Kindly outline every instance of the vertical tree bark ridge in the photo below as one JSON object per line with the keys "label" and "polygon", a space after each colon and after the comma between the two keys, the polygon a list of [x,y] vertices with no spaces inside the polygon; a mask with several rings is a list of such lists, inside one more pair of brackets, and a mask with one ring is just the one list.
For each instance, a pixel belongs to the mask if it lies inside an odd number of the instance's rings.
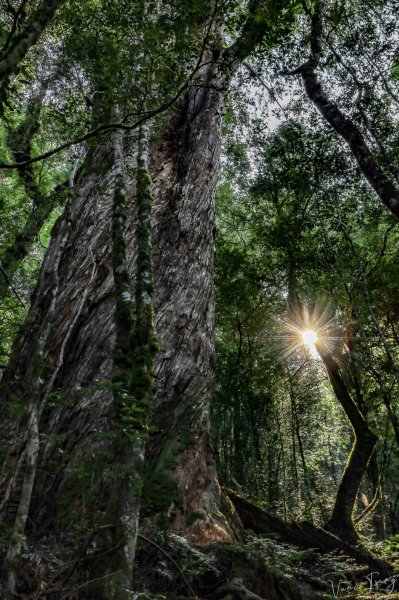
{"label": "vertical tree bark ridge", "polygon": [[351,397],[341,376],[338,364],[322,342],[317,342],[316,347],[325,366],[335,394],[350,421],[354,435],[354,442],[338,490],[332,514],[326,528],[337,534],[340,538],[349,543],[354,544],[360,541],[353,522],[353,515],[357,494],[363,477],[377,441],[377,437],[369,428],[362,414]]}
{"label": "vertical tree bark ridge", "polygon": [[[105,146],[97,155],[97,169],[90,173],[72,202],[70,212],[70,223],[67,228],[68,238],[61,257],[59,271],[59,289],[53,323],[44,351],[45,368],[40,383],[40,395],[50,397],[53,401],[43,407],[39,427],[43,437],[39,461],[42,467],[37,478],[32,508],[38,521],[53,517],[56,510],[60,508],[54,494],[57,489],[72,479],[74,466],[82,460],[82,445],[84,436],[92,437],[89,432],[104,422],[104,417],[94,412],[95,403],[99,402],[105,391],[98,388],[100,378],[104,379],[110,372],[112,353],[112,333],[107,326],[112,320],[112,300],[109,283],[111,279],[109,267],[110,213],[107,196],[94,199],[92,195],[100,183],[99,165],[109,158],[109,147]],[[53,228],[52,240],[47,252],[24,331],[16,342],[8,370],[4,375],[1,385],[1,400],[3,412],[10,400],[18,397],[21,382],[29,379],[29,370],[34,349],[34,331],[47,320],[46,291],[51,282],[51,271],[58,252],[58,229],[62,226],[63,218]],[[10,452],[17,460],[20,449],[19,438],[15,432],[23,426],[17,419],[10,431]],[[106,175],[101,182],[107,190],[112,189],[110,177]],[[67,448],[71,453],[69,469],[62,455]],[[90,283],[92,288],[86,295],[86,305],[82,306],[82,293]],[[93,262],[97,265],[96,274],[92,278]],[[91,388],[93,404],[89,402],[89,385]],[[57,468],[66,469],[63,474],[57,473]],[[59,371],[54,380],[54,370]],[[93,310],[93,303],[98,311]]]}
{"label": "vertical tree bark ridge", "polygon": [[30,16],[19,34],[15,35],[8,47],[5,55],[0,58],[0,83],[13,73],[19,64],[24,58],[30,48],[36,44],[44,30],[52,19],[57,11],[65,2],[65,0],[43,0],[36,9]]}
{"label": "vertical tree bark ridge", "polygon": [[[127,218],[127,207],[124,170],[123,131],[117,130],[113,135],[114,187],[112,206],[112,268],[114,287],[115,310],[114,314],[115,332],[115,345],[113,355],[112,389],[113,399],[113,436],[112,443],[115,463],[113,476],[115,491],[110,497],[107,512],[113,526],[108,550],[114,547],[114,551],[108,558],[105,572],[109,577],[105,587],[102,581],[96,591],[99,598],[110,599],[126,596],[131,586],[137,534],[141,485],[141,461],[134,461],[137,440],[132,439],[131,433],[124,421],[133,400],[130,395],[129,379],[132,366],[130,345],[134,322],[131,281],[127,263],[127,248],[125,238]],[[113,118],[116,122],[119,118],[118,109],[114,109]]]}
{"label": "vertical tree bark ridge", "polygon": [[[159,430],[150,438],[151,460],[162,464],[170,455],[176,464],[175,471],[179,490],[185,490],[180,508],[170,505],[175,511],[174,527],[183,530],[187,528],[186,519],[196,521],[190,529],[192,537],[199,541],[230,540],[225,523],[219,512],[221,494],[210,444],[209,409],[213,389],[214,357],[213,239],[214,219],[214,192],[219,164],[221,113],[223,106],[223,94],[216,89],[217,83],[222,89],[224,81],[213,78],[214,88],[195,89],[189,94],[179,122],[153,155],[152,166],[156,192],[159,198],[154,211],[154,223],[158,235],[154,244],[156,332],[161,351],[155,370],[157,385],[153,418]],[[216,69],[209,69],[206,83],[210,80]]]}

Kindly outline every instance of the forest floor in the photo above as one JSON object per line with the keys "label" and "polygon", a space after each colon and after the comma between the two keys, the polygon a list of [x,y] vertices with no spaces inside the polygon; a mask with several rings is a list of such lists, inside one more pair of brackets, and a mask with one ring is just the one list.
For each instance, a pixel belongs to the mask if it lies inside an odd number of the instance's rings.
{"label": "forest floor", "polygon": [[[246,541],[241,545],[215,544],[206,547],[191,545],[183,538],[173,535],[159,543],[166,552],[158,552],[147,544],[140,545],[136,573],[139,578],[142,592],[137,595],[137,600],[191,598],[211,600],[284,600],[329,599],[340,598],[366,600],[388,599],[399,599],[397,584],[399,574],[382,577],[367,566],[357,564],[355,560],[343,556],[339,551],[323,553],[314,548],[305,550],[279,541],[273,536],[260,536],[247,531]],[[177,564],[181,572],[176,569]]]}
{"label": "forest floor", "polygon": [[[281,541],[281,535],[259,535],[247,530],[243,542],[239,544],[215,543],[208,545],[191,544],[182,536],[153,529],[144,536],[140,536],[136,559],[134,600],[331,600],[338,598],[365,600],[399,599],[399,570],[396,574],[395,562],[399,560],[399,556],[386,557],[393,566],[392,572],[385,576],[374,568],[343,555],[341,551],[323,552],[316,548],[304,548]],[[66,537],[55,544],[49,537],[38,547],[30,549],[21,565],[19,576],[21,586],[17,597],[26,600],[94,599],[89,593],[90,581],[88,566],[96,555],[95,549],[87,545],[83,552],[77,553],[75,540]]]}
{"label": "forest floor", "polygon": [[[229,494],[246,529],[240,544],[216,543],[204,545],[192,544],[184,537],[168,531],[162,531],[149,522],[144,534],[139,535],[135,569],[135,587],[134,600],[330,600],[339,598],[365,600],[399,599],[399,554],[395,545],[376,544],[372,547],[353,548],[326,531],[306,522],[287,523],[265,512],[258,506],[228,490]],[[26,600],[64,600],[95,599],[89,592],[94,563],[99,553],[94,542],[95,531],[90,537],[78,540],[76,535],[49,536],[34,547],[30,547],[20,565],[18,598]]]}

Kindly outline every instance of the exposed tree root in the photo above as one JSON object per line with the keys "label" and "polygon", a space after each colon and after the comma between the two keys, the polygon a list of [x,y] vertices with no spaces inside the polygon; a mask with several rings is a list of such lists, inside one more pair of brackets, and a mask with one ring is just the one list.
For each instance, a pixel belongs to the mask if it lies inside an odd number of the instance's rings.
{"label": "exposed tree root", "polygon": [[252,503],[230,490],[225,490],[232,501],[245,528],[250,529],[259,534],[277,533],[282,541],[305,548],[314,548],[324,552],[340,551],[360,564],[369,566],[373,570],[379,572],[381,576],[388,576],[392,574],[393,568],[388,562],[377,558],[365,550],[351,546],[334,535],[305,521],[296,523],[286,523],[280,519],[267,513]]}

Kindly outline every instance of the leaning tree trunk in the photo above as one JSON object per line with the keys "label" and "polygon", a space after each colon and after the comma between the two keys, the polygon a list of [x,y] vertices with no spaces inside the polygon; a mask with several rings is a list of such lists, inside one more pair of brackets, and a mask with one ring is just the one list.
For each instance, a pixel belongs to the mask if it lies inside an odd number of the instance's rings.
{"label": "leaning tree trunk", "polygon": [[333,390],[345,413],[352,427],[354,439],[351,450],[337,493],[332,515],[326,526],[327,529],[335,533],[343,540],[353,545],[360,541],[354,526],[353,517],[356,499],[362,479],[365,473],[377,441],[377,437],[369,428],[367,422],[349,393],[340,373],[339,366],[323,342],[317,342],[316,347],[328,374]]}
{"label": "leaning tree trunk", "polygon": [[[160,348],[155,361],[156,394],[153,416],[154,428],[149,445],[148,496],[153,509],[167,514],[173,528],[187,533],[196,541],[231,540],[229,527],[220,513],[221,493],[210,443],[209,408],[213,385],[214,363],[214,321],[213,276],[214,194],[220,154],[220,126],[223,95],[218,89],[206,87],[191,89],[182,103],[179,118],[170,119],[169,127],[159,134],[152,147],[150,169],[154,184],[153,231],[156,333]],[[112,144],[108,141],[88,160],[82,172],[69,213],[68,237],[59,261],[55,308],[50,315],[43,300],[54,260],[60,250],[57,235],[52,238],[27,320],[14,346],[11,361],[1,383],[2,406],[18,412],[20,395],[32,385],[29,379],[30,363],[34,359],[32,327],[52,319],[44,347],[38,407],[40,446],[36,481],[32,496],[30,513],[37,529],[89,519],[109,501],[113,486],[106,454],[110,447],[112,402],[112,360],[115,337],[115,306],[111,251],[111,216],[113,191]],[[24,439],[24,417],[17,417],[10,432],[7,466],[2,483],[3,490],[9,500],[3,507],[3,518],[12,524],[14,506],[21,492],[21,479],[11,475],[27,445]],[[127,200],[130,207],[127,226],[129,268],[132,278],[135,271],[135,183],[133,175],[127,183]],[[129,148],[131,166],[135,166],[136,148]]]}

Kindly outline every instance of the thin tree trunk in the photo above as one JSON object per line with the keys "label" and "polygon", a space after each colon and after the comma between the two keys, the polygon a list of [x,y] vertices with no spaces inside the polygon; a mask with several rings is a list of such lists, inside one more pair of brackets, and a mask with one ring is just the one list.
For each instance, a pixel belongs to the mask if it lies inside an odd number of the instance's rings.
{"label": "thin tree trunk", "polygon": [[281,468],[278,464],[278,474],[282,469],[283,496],[282,494],[283,506],[283,511],[284,519],[287,519],[287,504],[286,500],[287,496],[286,467],[285,455],[284,446],[284,442],[285,436],[284,436],[281,428],[281,424],[279,416],[282,412],[281,408],[282,406],[282,402],[280,402],[280,406],[276,414],[276,418],[278,434],[278,438],[280,442]]}
{"label": "thin tree trunk", "polygon": [[327,524],[327,528],[337,534],[345,541],[352,543],[357,543],[359,539],[353,524],[353,514],[358,491],[377,440],[375,435],[369,428],[362,414],[351,397],[341,376],[338,364],[323,344],[319,342],[316,347],[325,366],[335,394],[346,414],[352,426],[354,437],[352,448],[338,490],[331,518]]}
{"label": "thin tree trunk", "polygon": [[[113,388],[114,440],[115,465],[114,470],[115,490],[110,498],[107,516],[112,526],[112,535],[108,551],[113,550],[106,560],[107,585],[100,584],[100,589],[96,589],[98,597],[117,600],[130,597],[138,531],[149,411],[152,403],[154,387],[153,376],[153,360],[156,347],[153,326],[153,270],[151,241],[152,183],[148,168],[148,126],[142,125],[139,131],[136,188],[137,222],[135,235],[137,252],[134,303],[132,297],[125,232],[127,217],[127,208],[124,169],[123,136],[121,131],[114,132],[114,159],[115,181],[113,200],[112,233],[112,258],[115,289],[115,322],[116,336],[114,354]],[[115,110],[114,118],[118,121],[118,114]]]}
{"label": "thin tree trunk", "polygon": [[[302,438],[300,433],[300,429],[297,406],[294,391],[292,390],[291,394],[291,398],[293,409],[294,422],[295,426],[295,431],[298,443],[301,459],[304,480],[304,484],[310,505],[313,503],[312,495],[308,479],[308,472],[303,445]],[[291,390],[292,388],[292,381],[291,383]]]}
{"label": "thin tree trunk", "polygon": [[27,436],[28,434],[28,440],[25,453],[26,461],[24,467],[24,476],[15,520],[10,543],[7,554],[5,563],[7,568],[7,582],[5,592],[5,598],[13,598],[16,590],[16,570],[18,566],[18,560],[22,548],[27,518],[28,516],[36,472],[39,449],[38,409],[35,397],[30,406],[30,415]]}
{"label": "thin tree trunk", "polygon": [[[350,358],[350,369],[355,389],[357,405],[367,423],[369,410],[365,401],[362,389],[362,383],[361,370],[359,365],[355,348],[355,329],[356,311],[352,308],[350,321],[348,327],[348,346]],[[373,498],[369,505],[373,508],[366,508],[368,514],[373,511],[373,520],[376,534],[378,539],[383,539],[383,515],[376,512],[375,509],[379,505],[381,498],[381,480],[379,474],[379,468],[376,451],[374,451],[368,464],[367,471],[368,476],[371,483]],[[363,513],[354,520],[356,524],[362,521],[365,515]]]}
{"label": "thin tree trunk", "polygon": [[238,344],[237,353],[234,370],[230,384],[231,396],[231,402],[233,413],[233,475],[236,481],[241,485],[245,484],[244,465],[241,430],[242,426],[241,415],[241,399],[240,394],[242,362],[242,354],[243,338],[242,323],[238,320],[237,326],[239,339]]}
{"label": "thin tree trunk", "polygon": [[293,475],[295,490],[294,489],[295,495],[296,508],[298,508],[300,504],[301,498],[301,494],[298,471],[297,465],[296,444],[295,418],[294,399],[294,393],[293,388],[291,380],[289,385],[290,389],[290,398],[291,404],[290,409],[290,427],[292,455],[292,465]]}

